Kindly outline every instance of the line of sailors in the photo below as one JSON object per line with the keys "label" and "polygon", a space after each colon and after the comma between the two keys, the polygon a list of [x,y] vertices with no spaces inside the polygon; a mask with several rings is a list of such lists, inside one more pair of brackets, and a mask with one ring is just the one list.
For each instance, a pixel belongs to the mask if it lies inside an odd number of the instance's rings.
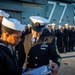
{"label": "line of sailors", "polygon": [[[56,28],[52,29],[49,28],[53,28],[51,27],[49,25],[48,29],[51,33],[51,34],[55,36],[58,49],[58,50],[60,53],[65,52],[67,52],[74,51],[75,43],[75,27],[73,26],[69,26],[69,24],[65,24],[65,27],[61,27],[63,26],[59,25],[58,29],[54,29]],[[53,32],[53,30],[54,30],[54,31]]]}
{"label": "line of sailors", "polygon": [[[75,50],[75,26],[72,26],[67,23],[64,25],[64,27],[60,25],[59,25],[57,29],[56,28],[54,23],[46,25],[46,27],[43,32],[46,33],[47,36],[49,32],[49,35],[54,35],[55,37],[56,43],[59,53],[70,52]],[[25,27],[22,38],[26,35],[31,32],[31,24],[28,24],[28,26],[25,26]]]}

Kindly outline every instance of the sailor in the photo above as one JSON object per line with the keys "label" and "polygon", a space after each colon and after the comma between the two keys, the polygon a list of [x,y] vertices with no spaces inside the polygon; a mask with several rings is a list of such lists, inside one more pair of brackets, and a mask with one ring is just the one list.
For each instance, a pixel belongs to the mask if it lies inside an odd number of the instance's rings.
{"label": "sailor", "polygon": [[69,24],[67,23],[65,24],[64,33],[64,40],[65,52],[68,52],[69,50],[68,46],[69,42],[68,44],[69,40]]}
{"label": "sailor", "polygon": [[0,10],[0,36],[1,34],[1,25],[3,17],[4,17],[8,18],[9,16],[9,14],[2,10]]}
{"label": "sailor", "polygon": [[[22,29],[23,29],[21,24],[18,20],[14,19],[8,19],[3,17],[2,24],[2,29],[1,27],[2,32],[0,40],[0,75],[4,75],[6,73],[8,75],[21,75],[21,69],[17,58],[14,49],[13,51],[13,47],[17,45],[20,41],[20,38],[22,34]],[[11,46],[11,49],[7,47],[10,46]]]}
{"label": "sailor", "polygon": [[50,65],[49,60],[50,60],[54,61],[52,62],[52,66],[53,74],[56,74],[57,73],[61,62],[61,58],[57,52],[56,53],[56,48],[55,43],[54,36],[46,36],[43,34],[42,33],[47,23],[48,25],[49,21],[46,19],[42,17],[38,16],[30,16],[31,22],[32,22],[32,26],[31,33],[25,36],[25,39],[20,43],[19,44],[17,48],[19,55],[18,54],[19,58],[19,61],[22,67],[25,60],[25,65],[26,63],[25,67],[27,71],[32,70],[36,68],[40,67],[44,65]]}

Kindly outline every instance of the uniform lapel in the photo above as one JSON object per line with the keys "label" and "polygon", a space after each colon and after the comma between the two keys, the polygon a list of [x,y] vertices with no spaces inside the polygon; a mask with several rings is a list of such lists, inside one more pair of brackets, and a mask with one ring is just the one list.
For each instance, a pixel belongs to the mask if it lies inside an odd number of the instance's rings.
{"label": "uniform lapel", "polygon": [[13,55],[16,67],[17,71],[18,72],[20,68],[18,67],[20,67],[18,61],[18,60],[14,51],[13,50]]}

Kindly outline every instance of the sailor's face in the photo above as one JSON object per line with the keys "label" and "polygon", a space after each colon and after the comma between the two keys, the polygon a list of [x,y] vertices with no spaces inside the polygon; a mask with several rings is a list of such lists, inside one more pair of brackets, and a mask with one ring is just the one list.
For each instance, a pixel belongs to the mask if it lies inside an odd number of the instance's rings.
{"label": "sailor's face", "polygon": [[1,15],[0,18],[0,24],[2,21],[3,17]]}
{"label": "sailor's face", "polygon": [[18,32],[14,34],[10,34],[8,38],[8,42],[13,46],[16,46],[21,40],[21,38],[22,32]]}
{"label": "sailor's face", "polygon": [[35,37],[40,37],[40,35],[42,34],[42,30],[41,32],[36,32],[36,31],[32,29],[32,35]]}

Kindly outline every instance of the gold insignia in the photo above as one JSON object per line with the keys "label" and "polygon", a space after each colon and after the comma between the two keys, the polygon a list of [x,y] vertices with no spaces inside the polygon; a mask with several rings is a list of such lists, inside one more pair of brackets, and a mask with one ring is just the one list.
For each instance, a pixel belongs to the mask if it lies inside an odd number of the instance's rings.
{"label": "gold insignia", "polygon": [[35,59],[38,59],[38,57],[35,57]]}
{"label": "gold insignia", "polygon": [[37,66],[37,64],[34,65]]}
{"label": "gold insignia", "polygon": [[61,63],[62,59],[60,58],[59,57],[57,61],[60,63]]}

